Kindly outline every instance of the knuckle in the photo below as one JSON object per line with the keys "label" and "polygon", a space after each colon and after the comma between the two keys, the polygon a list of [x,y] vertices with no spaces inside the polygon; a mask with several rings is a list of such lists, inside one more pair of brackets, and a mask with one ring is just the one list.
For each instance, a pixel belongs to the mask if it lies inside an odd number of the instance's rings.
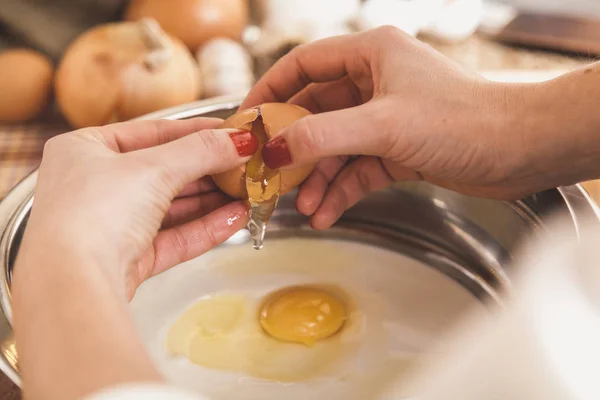
{"label": "knuckle", "polygon": [[168,135],[169,129],[168,130],[169,125],[168,124],[170,121],[162,119],[157,119],[159,120],[154,121],[154,128],[156,131],[157,140],[159,145],[162,144],[168,143],[170,140],[169,133]]}
{"label": "knuckle", "polygon": [[44,155],[50,154],[51,153],[61,148],[64,141],[64,134],[53,137],[46,141],[44,145],[43,150]]}
{"label": "knuckle", "polygon": [[308,43],[304,43],[294,47],[288,54],[286,57],[287,58],[291,59],[296,60],[305,52],[309,45]]}
{"label": "knuckle", "polygon": [[203,130],[198,133],[198,137],[200,141],[200,145],[206,150],[213,150],[213,149],[218,147],[218,139],[214,133],[210,130]]}
{"label": "knuckle", "polygon": [[312,116],[308,116],[297,122],[296,131],[294,135],[296,139],[297,150],[301,157],[312,160],[319,157],[321,148],[323,148],[324,142],[324,137],[320,129],[316,128]]}
{"label": "knuckle", "polygon": [[368,168],[364,167],[365,168],[358,168],[355,175],[359,193],[362,194],[366,194],[370,192],[372,187],[371,170],[370,172]]}
{"label": "knuckle", "polygon": [[57,135],[49,139],[45,142],[43,150],[44,154],[59,151],[64,151],[62,150],[78,143],[91,142],[99,142],[106,145],[106,140],[100,131],[95,128],[85,128]]}
{"label": "knuckle", "polygon": [[200,144],[201,150],[205,154],[212,154],[219,160],[228,158],[231,153],[229,144],[223,138],[218,135],[212,130],[205,130],[198,133],[198,136],[200,140]]}
{"label": "knuckle", "polygon": [[200,234],[203,239],[202,241],[205,243],[204,248],[211,248],[215,246],[219,243],[215,230],[214,226],[210,225],[205,222],[202,222],[199,228]]}
{"label": "knuckle", "polygon": [[107,143],[106,139],[101,130],[101,128],[85,128],[77,130],[65,134],[60,136],[64,136],[64,138],[72,139],[76,139],[88,141],[98,142],[104,145],[108,144]]}
{"label": "knuckle", "polygon": [[335,208],[338,214],[348,209],[350,205],[350,199],[351,193],[347,185],[340,185],[338,195],[335,202]]}
{"label": "knuckle", "polygon": [[179,254],[179,258],[178,262],[180,263],[185,261],[189,259],[190,251],[189,244],[180,228],[174,226],[173,231],[173,235],[172,237],[174,248],[177,249],[177,254]]}
{"label": "knuckle", "polygon": [[163,229],[167,227],[174,226],[175,224],[175,215],[172,209],[173,208],[169,208],[164,216],[161,224],[161,228],[163,228]]}
{"label": "knuckle", "polygon": [[405,39],[407,36],[407,34],[399,28],[391,25],[384,25],[373,30],[374,35],[383,39]]}

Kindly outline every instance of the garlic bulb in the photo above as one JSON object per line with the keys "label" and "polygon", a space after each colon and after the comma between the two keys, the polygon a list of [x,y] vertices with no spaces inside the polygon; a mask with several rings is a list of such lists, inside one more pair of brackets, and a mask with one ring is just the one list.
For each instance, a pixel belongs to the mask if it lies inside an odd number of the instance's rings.
{"label": "garlic bulb", "polygon": [[303,43],[322,38],[350,32],[349,24],[357,17],[361,4],[361,0],[306,0],[302,1],[294,0],[256,0],[257,13],[261,16],[261,27],[262,31],[261,38],[254,43],[251,48],[252,53],[257,56],[269,54],[289,43]]}
{"label": "garlic bulb", "polygon": [[252,58],[243,46],[238,42],[225,38],[218,38],[210,41],[198,49],[196,56],[204,82],[204,89],[205,97],[213,97],[227,95],[244,95],[249,91],[254,82],[254,77],[252,65]]}
{"label": "garlic bulb", "polygon": [[318,25],[314,27],[314,29],[305,36],[307,42],[310,42],[334,36],[343,35],[353,32],[347,24],[336,24],[334,25]]}
{"label": "garlic bulb", "polygon": [[425,26],[430,23],[431,18],[437,13],[441,6],[443,0],[366,0],[360,12],[357,22],[358,27],[362,30],[366,30],[386,25],[391,25],[396,27],[411,35],[416,36],[419,31]]}
{"label": "garlic bulb", "polygon": [[451,43],[465,40],[473,34],[477,29],[482,20],[484,12],[483,0],[456,0],[450,1],[446,0],[441,12],[436,17],[433,21],[424,28],[422,32],[443,41]]}

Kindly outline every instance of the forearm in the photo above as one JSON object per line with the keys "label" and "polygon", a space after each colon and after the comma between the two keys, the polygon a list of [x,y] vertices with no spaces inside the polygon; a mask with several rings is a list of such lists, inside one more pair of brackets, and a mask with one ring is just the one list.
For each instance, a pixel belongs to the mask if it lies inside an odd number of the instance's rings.
{"label": "forearm", "polygon": [[135,330],[124,294],[119,292],[97,263],[102,262],[73,252],[66,246],[61,247],[51,234],[36,231],[27,233],[17,263],[12,285],[14,325],[20,368],[24,381],[24,391],[30,399],[77,399],[107,386],[130,382],[159,381],[160,377],[150,360]]}
{"label": "forearm", "polygon": [[512,125],[508,127],[507,135],[516,133],[521,138],[522,152],[526,162],[533,168],[533,173],[537,173],[552,186],[566,185],[591,179],[600,178],[600,63],[595,63],[554,80],[545,83],[527,86],[522,96],[523,102]]}

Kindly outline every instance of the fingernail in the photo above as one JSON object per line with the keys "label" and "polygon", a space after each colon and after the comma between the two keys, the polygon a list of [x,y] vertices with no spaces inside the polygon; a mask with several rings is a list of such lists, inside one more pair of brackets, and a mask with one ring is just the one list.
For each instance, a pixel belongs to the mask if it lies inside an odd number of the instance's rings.
{"label": "fingernail", "polygon": [[253,155],[258,149],[259,143],[256,137],[249,131],[243,130],[231,132],[230,131],[229,135],[235,146],[238,153],[240,157],[247,157]]}
{"label": "fingernail", "polygon": [[265,144],[262,153],[263,161],[269,168],[273,169],[277,169],[287,165],[291,164],[292,160],[286,141],[283,137],[278,137],[273,140]]}

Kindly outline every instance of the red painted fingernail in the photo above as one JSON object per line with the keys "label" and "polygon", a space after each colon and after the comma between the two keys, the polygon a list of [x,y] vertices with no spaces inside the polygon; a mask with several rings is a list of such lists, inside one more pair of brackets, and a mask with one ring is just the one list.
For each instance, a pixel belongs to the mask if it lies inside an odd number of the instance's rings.
{"label": "red painted fingernail", "polygon": [[242,130],[238,131],[230,132],[229,135],[235,146],[238,153],[241,157],[247,157],[252,155],[258,150],[259,144],[258,139],[249,131]]}
{"label": "red painted fingernail", "polygon": [[263,161],[269,168],[273,169],[277,169],[287,165],[291,164],[292,160],[286,141],[283,137],[278,137],[273,140],[265,144],[262,153]]}

